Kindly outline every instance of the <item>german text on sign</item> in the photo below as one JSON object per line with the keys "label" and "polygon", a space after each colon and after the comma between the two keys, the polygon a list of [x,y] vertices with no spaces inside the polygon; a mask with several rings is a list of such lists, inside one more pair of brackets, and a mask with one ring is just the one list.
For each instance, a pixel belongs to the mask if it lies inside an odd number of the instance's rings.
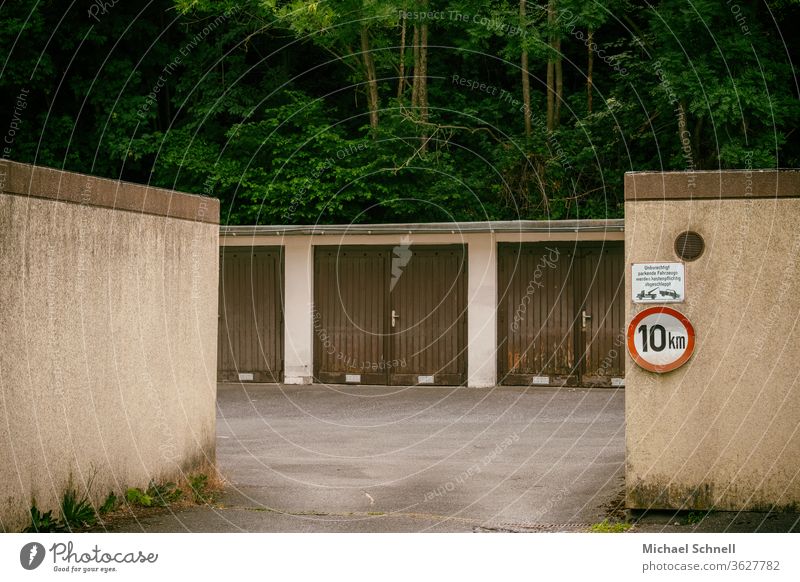
{"label": "german text on sign", "polygon": [[634,303],[670,303],[683,302],[685,298],[685,279],[684,264],[678,263],[662,262],[664,263],[632,263],[631,271],[632,299]]}

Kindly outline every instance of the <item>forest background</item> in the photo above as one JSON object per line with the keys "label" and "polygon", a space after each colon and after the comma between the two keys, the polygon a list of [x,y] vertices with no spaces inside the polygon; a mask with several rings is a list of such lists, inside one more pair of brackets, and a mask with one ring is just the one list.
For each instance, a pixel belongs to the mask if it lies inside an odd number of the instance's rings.
{"label": "forest background", "polygon": [[6,55],[0,72],[3,158],[215,196],[221,199],[223,224],[365,223],[622,217],[623,176],[626,171],[800,167],[798,84],[793,65],[798,53],[799,1],[691,0],[523,1],[245,0],[155,0],[139,2],[91,1],[4,2],[0,8],[0,39]]}

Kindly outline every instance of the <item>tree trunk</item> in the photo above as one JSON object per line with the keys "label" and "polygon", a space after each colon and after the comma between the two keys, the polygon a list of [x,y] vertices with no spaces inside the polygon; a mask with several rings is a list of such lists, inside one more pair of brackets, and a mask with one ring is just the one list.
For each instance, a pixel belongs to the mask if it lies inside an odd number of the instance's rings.
{"label": "tree trunk", "polygon": [[[592,112],[593,84],[593,52],[591,48],[587,48],[587,56],[588,60],[587,73],[587,110],[590,115]],[[591,28],[588,31],[588,43],[590,47],[593,44],[594,32]]]}
{"label": "tree trunk", "polygon": [[399,63],[398,84],[397,95],[398,99],[402,98],[405,86],[405,55],[406,49],[405,45],[406,35],[406,18],[401,18],[402,23],[401,26],[401,33],[400,48]]}
{"label": "tree trunk", "polygon": [[[530,137],[532,132],[531,121],[531,111],[530,88],[528,61],[528,54],[527,49],[523,47],[521,55],[521,65],[522,83],[525,133],[527,137]],[[520,30],[526,31],[526,0],[520,0]],[[523,35],[523,43],[525,37]]]}
{"label": "tree trunk", "polygon": [[361,27],[361,46],[362,56],[367,82],[367,99],[369,112],[370,124],[372,130],[376,130],[378,126],[379,97],[376,72],[373,58],[371,54],[369,36],[369,32],[365,25]]}
{"label": "tree trunk", "polygon": [[419,92],[418,97],[421,117],[423,121],[427,121],[428,117],[428,103],[427,80],[427,55],[428,33],[428,25],[423,23],[420,28],[419,70]]}
{"label": "tree trunk", "polygon": [[546,123],[548,132],[554,130],[554,91],[552,91],[554,75],[554,63],[548,58],[546,80],[547,102]]}
{"label": "tree trunk", "polygon": [[555,65],[555,75],[556,93],[555,97],[554,128],[558,127],[560,123],[560,112],[563,99],[563,74],[561,50],[561,39],[557,36],[553,47],[557,50]]}
{"label": "tree trunk", "polygon": [[[428,119],[428,103],[427,80],[427,55],[428,33],[428,25],[424,23],[420,26],[419,70],[419,92],[418,96],[419,100],[420,117],[423,122],[427,123]],[[423,154],[427,151],[428,135],[426,130],[421,136],[421,146],[420,150]]]}
{"label": "tree trunk", "polygon": [[417,107],[419,102],[419,81],[418,77],[419,71],[419,27],[415,24],[413,28],[413,41],[412,39],[413,46],[412,50],[413,54],[413,64],[412,87],[411,105],[412,109]]}
{"label": "tree trunk", "polygon": [[693,139],[694,153],[696,164],[696,169],[703,169],[704,166],[701,151],[701,136],[704,123],[704,119],[702,115],[697,118],[695,125]]}
{"label": "tree trunk", "polygon": [[[688,121],[686,113],[686,102],[682,100],[677,103],[678,115],[677,123],[679,147],[682,155],[684,158],[684,163],[687,167],[691,164],[693,167],[694,163],[694,159],[691,140],[691,134],[688,130]],[[688,141],[688,145],[684,143],[684,132],[689,133]]]}
{"label": "tree trunk", "polygon": [[548,131],[552,131],[555,127],[555,116],[554,101],[555,91],[554,82],[555,60],[552,52],[553,44],[553,36],[552,27],[554,26],[555,14],[555,0],[549,0],[547,11],[548,37],[548,45],[551,50],[547,62],[546,86],[547,100],[547,127]]}

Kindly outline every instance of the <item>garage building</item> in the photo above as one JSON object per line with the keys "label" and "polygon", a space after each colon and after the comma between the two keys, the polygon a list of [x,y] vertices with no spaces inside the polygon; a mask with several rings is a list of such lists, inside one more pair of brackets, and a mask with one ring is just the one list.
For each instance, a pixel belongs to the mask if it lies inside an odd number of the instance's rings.
{"label": "garage building", "polygon": [[230,226],[221,228],[218,378],[222,381],[308,383],[316,382],[382,385],[464,385],[483,388],[503,384],[616,386],[623,384],[624,266],[622,220],[578,220],[322,226]]}

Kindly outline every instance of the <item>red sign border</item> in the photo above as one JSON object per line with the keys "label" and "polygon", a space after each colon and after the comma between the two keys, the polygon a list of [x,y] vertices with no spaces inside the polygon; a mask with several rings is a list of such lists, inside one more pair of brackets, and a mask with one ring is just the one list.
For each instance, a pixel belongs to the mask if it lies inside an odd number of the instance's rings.
{"label": "red sign border", "polygon": [[[627,346],[629,354],[636,364],[648,371],[659,373],[664,373],[672,371],[680,367],[689,360],[694,351],[695,343],[695,332],[693,327],[687,317],[680,312],[670,307],[664,306],[656,306],[645,309],[637,314],[630,322],[627,333]],[[687,348],[682,356],[673,362],[665,365],[658,365],[652,364],[644,360],[638,353],[635,347],[634,338],[636,328],[641,320],[650,315],[657,314],[664,313],[672,316],[678,319],[686,327],[688,334]]]}

